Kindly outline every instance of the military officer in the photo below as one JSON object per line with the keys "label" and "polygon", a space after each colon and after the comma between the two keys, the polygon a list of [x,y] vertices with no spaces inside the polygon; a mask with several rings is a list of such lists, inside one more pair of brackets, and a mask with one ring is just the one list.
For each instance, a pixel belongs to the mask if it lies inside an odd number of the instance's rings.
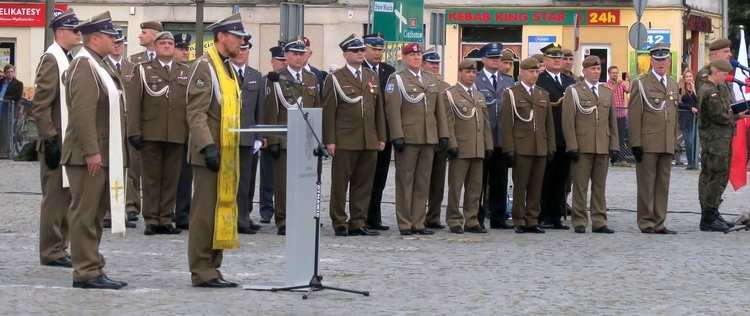
{"label": "military officer", "polygon": [[[188,244],[188,257],[192,285],[198,287],[221,288],[236,287],[237,283],[225,280],[219,270],[223,260],[223,250],[239,247],[236,229],[236,221],[223,219],[233,215],[232,208],[236,208],[236,186],[239,180],[235,175],[239,173],[239,165],[237,159],[239,155],[239,135],[223,130],[221,126],[239,126],[237,119],[240,115],[240,96],[235,72],[225,60],[238,54],[246,36],[240,14],[236,13],[209,26],[214,36],[214,45],[208,48],[194,63],[188,84],[187,101],[187,116],[190,133],[189,140],[189,161],[193,166],[194,195],[191,204]],[[215,95],[215,90],[222,91],[221,101]],[[220,189],[223,194],[217,194]]]}
{"label": "military officer", "polygon": [[59,167],[60,163],[63,129],[61,123],[63,115],[67,115],[67,104],[61,84],[62,80],[61,73],[67,69],[72,57],[71,50],[80,44],[80,32],[74,29],[80,22],[71,7],[51,20],[50,27],[54,35],[55,41],[42,56],[37,68],[35,86],[35,95],[32,106],[32,113],[38,128],[39,140],[37,147],[39,154],[42,197],[39,224],[39,257],[41,265],[72,267],[68,250],[69,239],[67,214],[71,199],[69,188],[63,186],[63,168]]}
{"label": "military officer", "polygon": [[[240,133],[240,179],[237,196],[238,210],[238,232],[242,234],[254,234],[262,227],[249,218],[253,208],[253,199],[255,191],[255,183],[258,161],[258,154],[262,146],[262,135],[255,133]],[[246,36],[238,55],[229,59],[237,76],[240,85],[242,106],[241,113],[241,128],[248,128],[262,123],[265,94],[262,88],[264,83],[260,71],[246,65],[252,45],[250,42],[251,36]]]}
{"label": "military officer", "polygon": [[[261,150],[260,161],[259,206],[259,211],[261,216],[260,223],[270,223],[274,213],[274,203],[273,198],[274,194],[273,171],[273,159],[266,144],[267,140],[263,138],[264,146]],[[278,70],[286,67],[286,63],[283,50],[283,46],[274,46],[269,49],[271,56],[271,63],[272,69]],[[264,75],[263,79],[264,81],[263,86],[266,87],[266,78]]]}
{"label": "military officer", "polygon": [[190,46],[191,38],[190,34],[184,33],[178,33],[174,34],[175,39],[175,49],[174,60],[180,63],[185,64],[189,61],[190,53]]}
{"label": "military officer", "polygon": [[548,164],[545,170],[542,193],[542,211],[539,224],[542,228],[561,229],[570,229],[562,222],[561,218],[565,211],[565,192],[570,174],[570,160],[566,153],[566,144],[562,129],[562,103],[565,89],[575,83],[574,79],[562,74],[563,66],[563,55],[562,48],[559,44],[553,43],[542,48],[544,62],[546,66],[545,70],[541,71],[536,84],[549,93],[551,110],[553,115],[556,144],[556,152],[555,159]]}
{"label": "military officer", "polygon": [[139,39],[139,45],[146,48],[146,51],[140,52],[132,55],[127,59],[133,63],[139,63],[152,60],[156,58],[155,49],[155,45],[153,41],[154,36],[159,32],[163,32],[164,30],[162,23],[159,21],[148,21],[140,24],[141,32],[138,37]]}
{"label": "military officer", "polygon": [[[442,92],[444,103],[447,107],[446,111],[447,123],[450,136],[447,152],[450,158],[448,206],[446,213],[446,221],[452,233],[460,234],[464,232],[477,233],[484,233],[488,231],[480,225],[477,216],[479,210],[482,181],[483,163],[485,157],[493,156],[493,148],[488,111],[483,94],[474,90],[474,83],[476,79],[477,69],[475,61],[466,59],[459,63],[458,84]],[[462,189],[466,190],[464,195],[463,214],[459,211],[458,206]]]}
{"label": "military officer", "polygon": [[[435,146],[435,151],[432,165],[428,198],[428,207],[425,222],[425,228],[438,229],[442,229],[446,227],[440,223],[441,206],[443,200],[448,157],[446,151],[439,149],[439,146]],[[422,53],[422,71],[434,74],[438,79],[438,88],[441,92],[451,87],[447,82],[443,81],[440,72],[440,67],[441,59],[434,47],[427,50]]]}
{"label": "military officer", "polygon": [[[299,106],[306,107],[321,107],[320,95],[318,91],[317,79],[313,73],[304,69],[307,59],[306,55],[307,51],[302,40],[294,40],[285,44],[284,48],[287,67],[276,70],[282,77],[293,78],[306,84],[302,86],[293,86],[285,82],[268,82],[266,86],[265,109],[265,124],[275,125],[279,124],[283,125],[287,124],[288,110],[296,110]],[[274,161],[274,215],[278,235],[286,235],[286,192],[287,144],[286,140],[275,137],[267,137],[268,150]],[[297,104],[296,99],[302,97],[302,104]]]}
{"label": "military officer", "polygon": [[572,210],[572,224],[576,233],[584,233],[588,224],[586,201],[589,183],[591,180],[591,202],[590,209],[593,233],[615,233],[607,224],[605,190],[609,159],[613,161],[618,157],[619,140],[615,109],[614,109],[611,89],[598,83],[601,72],[601,63],[599,57],[590,54],[582,63],[584,81],[575,84],[568,87],[565,92],[566,97],[563,102],[563,112],[562,121],[567,152],[572,162],[573,203]]}
{"label": "military officer", "polygon": [[570,77],[574,79],[575,80],[577,80],[577,76],[573,73],[574,59],[574,54],[572,50],[563,47],[562,51],[563,55],[562,62],[562,68],[561,73]]}
{"label": "military officer", "polygon": [[[709,46],[709,60],[717,59],[723,59],[730,61],[733,57],[730,46],[731,46],[731,41],[724,38],[720,38],[713,41]],[[710,68],[711,66],[710,62],[705,64],[703,68],[697,73],[695,85],[696,85],[696,91],[700,91],[700,89],[704,83],[708,83],[708,78],[712,73]],[[730,83],[725,82],[719,85],[719,90],[723,97],[730,97],[726,100],[734,100],[732,87]]]}
{"label": "military officer", "polygon": [[490,228],[497,229],[510,229],[514,228],[506,222],[508,218],[506,210],[507,205],[508,163],[503,154],[503,140],[501,129],[500,107],[502,98],[502,91],[510,87],[514,84],[513,78],[502,71],[501,68],[507,72],[512,66],[512,54],[507,51],[502,51],[502,43],[489,43],[480,49],[483,66],[482,70],[476,72],[475,88],[483,95],[488,112],[490,124],[490,132],[492,136],[493,149],[496,154],[486,157],[483,178],[483,188],[487,189],[489,185],[487,197],[488,201],[485,205],[488,215],[484,209],[480,209],[478,217],[479,223],[483,228],[485,216],[490,218]]}
{"label": "military officer", "polygon": [[[370,229],[379,230],[388,230],[390,227],[382,223],[381,208],[382,194],[386,184],[389,168],[391,163],[392,149],[392,145],[390,141],[390,133],[387,114],[386,117],[386,141],[384,150],[379,152],[377,158],[375,175],[373,179],[373,184],[367,219],[367,225]],[[382,61],[385,47],[385,40],[379,32],[363,36],[363,38],[366,48],[364,66],[374,70],[378,75],[381,95],[385,96],[385,88],[390,75],[396,71],[394,67]],[[386,107],[385,99],[383,99],[384,103],[384,107]]]}
{"label": "military officer", "polygon": [[[70,239],[72,244],[73,288],[116,289],[124,287],[127,283],[110,279],[104,272],[105,261],[98,249],[101,241],[102,229],[101,223],[108,209],[119,209],[123,217],[125,205],[123,187],[125,177],[123,167],[127,167],[125,140],[124,100],[121,96],[123,87],[120,77],[105,59],[114,49],[118,34],[111,22],[110,13],[106,11],[84,21],[76,26],[83,36],[84,48],[79,51],[67,70],[65,81],[67,92],[68,123],[64,140],[61,163],[65,166],[70,185],[71,207],[69,211]],[[124,226],[113,225],[113,229],[124,232]]]}
{"label": "military officer", "polygon": [[142,162],[143,196],[144,205],[143,214],[145,225],[144,235],[165,234],[178,234],[182,231],[172,225],[172,216],[174,211],[184,146],[187,136],[186,102],[185,98],[190,70],[186,65],[174,61],[174,38],[171,32],[158,32],[154,37],[156,57],[153,61],[140,63],[135,69],[127,94],[128,112],[128,140],[132,147],[140,151]]}
{"label": "military officer", "polygon": [[655,234],[676,234],[664,226],[668,203],[671,163],[675,148],[677,127],[676,117],[679,98],[679,85],[666,74],[671,64],[670,45],[666,43],[657,43],[649,49],[652,69],[649,73],[635,80],[631,87],[628,116],[629,141],[636,161],[637,190],[637,224],[642,233]]}
{"label": "military officer", "polygon": [[[192,197],[192,169],[187,160],[189,147],[183,145],[184,149],[182,157],[182,161],[179,180],[178,181],[174,215],[173,222],[178,229],[185,230],[189,230],[189,222],[190,204]],[[179,63],[186,64],[189,60],[191,35],[184,33],[175,34],[175,53],[174,60]]]}
{"label": "military officer", "polygon": [[549,98],[549,93],[535,84],[539,76],[539,63],[534,57],[523,60],[520,64],[520,84],[514,86],[503,91],[501,107],[501,132],[503,139],[503,153],[513,167],[512,177],[514,185],[513,194],[514,202],[512,208],[512,216],[516,233],[545,233],[539,226],[537,218],[540,212],[540,204],[543,178],[546,164],[554,158],[556,147],[553,118]]}
{"label": "military officer", "polygon": [[709,68],[710,74],[699,91],[699,117],[698,124],[700,140],[702,145],[701,160],[701,169],[699,179],[699,197],[702,213],[699,227],[701,231],[726,231],[730,228],[720,219],[719,208],[729,177],[729,173],[732,154],[732,138],[735,134],[736,128],[736,120],[746,118],[747,110],[738,114],[733,114],[729,106],[733,99],[728,99],[721,94],[719,87],[725,83],[725,78],[729,72],[734,71],[731,65],[726,59],[720,58],[711,59]]}
{"label": "military officer", "polygon": [[414,233],[422,235],[433,235],[434,231],[426,230],[424,226],[431,168],[435,150],[434,146],[439,144],[439,150],[445,150],[448,144],[449,133],[447,129],[445,109],[438,85],[438,80],[433,74],[421,71],[422,55],[421,45],[417,43],[409,43],[402,48],[402,55],[406,65],[405,69],[390,76],[386,89],[386,114],[388,118],[391,138],[395,150],[396,180],[396,217],[401,235],[410,235]]}
{"label": "military officer", "polygon": [[[323,101],[323,142],[332,158],[330,215],[336,236],[378,236],[379,232],[369,230],[365,225],[375,170],[378,151],[382,151],[385,146],[385,120],[381,93],[377,74],[371,69],[363,67],[365,44],[353,33],[339,44],[347,65],[330,73],[324,82]],[[346,192],[350,187],[349,208],[351,215],[347,221],[346,206]]]}

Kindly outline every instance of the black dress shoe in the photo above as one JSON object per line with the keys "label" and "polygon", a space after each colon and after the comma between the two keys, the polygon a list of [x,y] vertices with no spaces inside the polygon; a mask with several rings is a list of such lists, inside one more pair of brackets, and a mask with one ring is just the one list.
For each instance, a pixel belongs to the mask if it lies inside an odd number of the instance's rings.
{"label": "black dress shoe", "polygon": [[154,225],[151,224],[147,225],[144,231],[144,235],[153,235],[157,234],[158,227],[155,225]]}
{"label": "black dress shoe", "polygon": [[286,226],[281,226],[283,227],[279,227],[277,231],[277,235],[280,235],[285,236],[286,234]]}
{"label": "black dress shoe", "polygon": [[652,227],[648,227],[640,231],[643,233],[646,234],[654,234],[655,232],[654,228]]}
{"label": "black dress shoe", "polygon": [[546,229],[550,229],[554,228],[554,226],[551,221],[543,220],[541,222],[540,220],[537,226],[540,228]]}
{"label": "black dress shoe", "polygon": [[582,234],[586,232],[586,226],[576,226],[574,230],[576,234],[577,233]]}
{"label": "black dress shoe", "polygon": [[157,234],[165,234],[169,235],[176,234],[180,234],[181,232],[181,230],[176,228],[170,224],[169,225],[161,226],[157,227]]}
{"label": "black dress shoe", "polygon": [[407,235],[412,235],[412,234],[411,230],[400,230],[400,234],[402,235],[409,236]]}
{"label": "black dress shoe", "polygon": [[570,227],[562,223],[562,221],[558,219],[559,220],[553,220],[551,229],[555,229],[566,230],[570,229]]}
{"label": "black dress shoe", "polygon": [[238,227],[237,232],[240,234],[250,234],[248,235],[256,234],[257,232],[257,230],[253,229],[250,227]]}
{"label": "black dress shoe", "polygon": [[343,237],[348,236],[347,228],[342,226],[335,228],[335,236],[339,236]]}
{"label": "black dress shoe", "polygon": [[138,216],[137,212],[133,211],[129,211],[128,213],[127,211],[127,217],[126,219],[127,221],[136,222],[138,221]]}
{"label": "black dress shoe", "polygon": [[371,231],[366,228],[362,227],[362,228],[351,230],[349,230],[348,235],[351,236],[379,236],[380,234],[379,232]]}
{"label": "black dress shoe", "polygon": [[538,226],[529,226],[531,227],[526,227],[525,232],[530,233],[537,233],[542,234],[546,232]]}
{"label": "black dress shoe", "polygon": [[423,229],[421,230],[414,230],[413,232],[414,234],[423,235],[432,235],[436,232],[424,229]]}
{"label": "black dress shoe", "polygon": [[446,226],[441,224],[440,222],[436,222],[434,223],[425,223],[425,228],[438,229],[442,229],[446,228]]}
{"label": "black dress shoe", "polygon": [[476,225],[472,227],[465,230],[466,232],[471,233],[487,233],[487,230],[479,225]]}
{"label": "black dress shoe", "polygon": [[229,282],[220,278],[215,278],[200,284],[196,286],[198,287],[215,288],[226,288],[235,287],[236,285],[237,284],[233,285]]}
{"label": "black dress shoe", "polygon": [[127,282],[114,280],[110,278],[105,274],[102,274],[103,278],[104,278],[112,282],[119,283],[123,286],[127,286],[128,284]]}
{"label": "black dress shoe", "polygon": [[592,230],[593,233],[597,233],[612,234],[616,232],[614,230],[609,228],[606,225],[594,230]]}
{"label": "black dress shoe", "polygon": [[249,221],[249,228],[250,228],[257,231],[258,229],[259,231],[262,227],[262,226],[255,223],[254,221],[250,220]]}
{"label": "black dress shoe", "polygon": [[104,219],[103,222],[103,228],[111,228],[111,219]]}
{"label": "black dress shoe", "polygon": [[515,233],[520,234],[522,234],[526,232],[526,228],[521,226],[515,226],[514,229]]}
{"label": "black dress shoe", "polygon": [[177,223],[176,228],[183,230],[189,230],[189,224],[178,224]]}
{"label": "black dress shoe", "polygon": [[238,283],[226,280],[222,278],[219,279],[225,282],[229,283],[230,287],[234,287],[238,286]]}
{"label": "black dress shoe", "polygon": [[135,222],[127,221],[125,221],[125,227],[128,228],[136,228],[137,226]]}
{"label": "black dress shoe", "polygon": [[491,222],[490,224],[490,228],[493,229],[514,229],[514,227],[513,225],[509,225],[506,221],[501,221],[503,222],[495,223]]}
{"label": "black dress shoe", "polygon": [[370,224],[365,225],[369,227],[369,229],[376,230],[380,230],[384,231],[385,230],[389,230],[390,227],[381,223],[378,223],[374,224],[370,223]]}
{"label": "black dress shoe", "polygon": [[266,224],[270,223],[271,219],[271,217],[261,217],[260,223],[262,223]]}
{"label": "black dress shoe", "polygon": [[450,232],[456,234],[463,234],[464,232],[461,226],[452,226],[454,227],[450,227]]}
{"label": "black dress shoe", "polygon": [[121,283],[110,279],[104,275],[100,275],[85,282],[73,282],[72,287],[76,288],[91,289],[119,289],[125,286]]}
{"label": "black dress shoe", "polygon": [[676,232],[668,229],[666,228],[664,228],[660,230],[655,232],[657,234],[676,234]]}
{"label": "black dress shoe", "polygon": [[72,268],[72,261],[67,257],[62,257],[50,262],[49,262],[45,264],[46,266],[61,267]]}

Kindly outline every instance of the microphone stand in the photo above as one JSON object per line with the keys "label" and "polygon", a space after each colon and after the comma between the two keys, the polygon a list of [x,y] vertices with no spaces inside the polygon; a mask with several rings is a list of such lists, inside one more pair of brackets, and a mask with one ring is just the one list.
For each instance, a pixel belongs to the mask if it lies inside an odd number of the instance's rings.
{"label": "microphone stand", "polygon": [[[321,195],[322,173],[322,164],[323,158],[330,158],[329,154],[313,127],[309,118],[309,112],[305,111],[299,103],[297,108],[305,121],[309,131],[313,136],[317,144],[317,146],[313,153],[317,158],[316,202],[315,225],[316,229],[315,234],[314,268],[312,277],[308,285],[303,285],[275,288],[271,288],[271,292],[284,291],[290,291],[300,289],[308,288],[307,292],[303,294],[302,299],[306,300],[312,292],[325,289],[364,295],[369,297],[369,292],[333,287],[322,284],[323,277],[319,274],[319,258],[320,226]],[[294,93],[293,89],[289,89],[295,101],[297,97]]]}

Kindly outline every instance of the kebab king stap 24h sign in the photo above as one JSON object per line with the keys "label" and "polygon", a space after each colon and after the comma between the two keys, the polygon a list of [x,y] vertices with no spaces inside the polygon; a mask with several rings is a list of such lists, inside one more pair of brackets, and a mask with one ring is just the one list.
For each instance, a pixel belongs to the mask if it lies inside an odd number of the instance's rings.
{"label": "kebab king stap 24h sign", "polygon": [[[0,26],[7,27],[44,27],[46,19],[45,5],[38,3],[0,3]],[[54,14],[57,15],[67,9],[67,5],[56,4],[54,7]]]}

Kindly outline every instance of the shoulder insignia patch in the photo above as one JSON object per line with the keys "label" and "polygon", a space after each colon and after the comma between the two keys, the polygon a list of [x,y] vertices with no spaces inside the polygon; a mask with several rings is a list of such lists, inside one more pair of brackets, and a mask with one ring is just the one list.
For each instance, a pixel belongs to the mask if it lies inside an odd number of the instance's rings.
{"label": "shoulder insignia patch", "polygon": [[197,78],[195,81],[195,87],[200,88],[204,88],[205,86],[205,80],[201,78]]}
{"label": "shoulder insignia patch", "polygon": [[386,90],[386,92],[390,94],[391,93],[394,91],[394,84],[388,84]]}
{"label": "shoulder insignia patch", "polygon": [[718,94],[717,93],[713,93],[710,95],[712,99],[718,98]]}

